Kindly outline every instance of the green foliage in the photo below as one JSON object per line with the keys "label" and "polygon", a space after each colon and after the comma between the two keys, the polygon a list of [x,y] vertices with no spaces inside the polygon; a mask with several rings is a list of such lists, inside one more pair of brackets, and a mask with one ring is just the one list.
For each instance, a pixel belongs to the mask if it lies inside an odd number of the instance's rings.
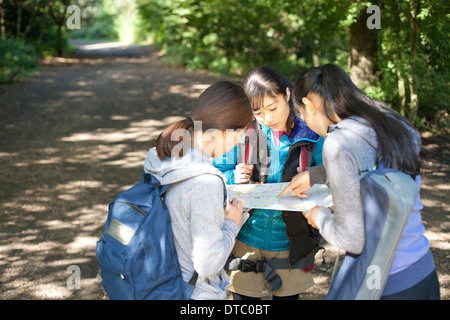
{"label": "green foliage", "polygon": [[207,1],[189,0],[136,0],[141,22],[141,32],[152,35],[156,44],[167,52],[168,63],[181,65],[194,69],[207,69],[213,72],[242,75],[257,66],[265,64],[276,68],[290,76],[297,76],[298,72],[314,65],[314,58],[319,57],[321,62],[336,61],[345,67],[347,57],[341,47],[347,41],[345,29],[336,29],[340,22],[347,19],[347,10],[349,5],[337,0],[320,1],[304,0],[267,1],[263,0],[211,0]]}
{"label": "green foliage", "polygon": [[[377,38],[378,49],[373,62],[376,68],[376,79],[363,88],[368,94],[385,101],[420,126],[427,121],[438,122],[440,111],[449,114],[449,42],[449,5],[447,0],[376,0],[372,1],[306,0],[207,0],[136,0],[141,23],[140,34],[153,37],[156,44],[166,51],[166,61],[171,64],[185,66],[191,69],[205,69],[222,74],[245,75],[250,69],[260,65],[268,65],[276,68],[294,80],[302,70],[329,62],[338,64],[348,72],[350,47],[349,40],[350,28],[370,5],[375,4],[381,8],[381,26]],[[417,111],[411,100],[417,91],[419,106]],[[417,42],[412,26],[420,33]]]}
{"label": "green foliage", "polygon": [[82,28],[73,30],[70,34],[70,38],[74,39],[97,40],[113,40],[118,39],[118,35],[114,21],[114,16],[110,13],[105,10],[103,6],[98,6],[87,16],[83,20],[83,24]]}
{"label": "green foliage", "polygon": [[235,74],[244,74],[252,68],[262,64],[269,64],[290,68],[297,49],[292,25],[298,24],[298,17],[284,10],[285,3],[276,1],[243,1],[239,0],[221,1],[216,0],[208,1],[184,0],[163,1],[157,0],[137,0],[138,8],[142,23],[141,28],[154,35],[155,42],[167,51],[168,60],[175,64],[181,64],[193,69],[207,69],[213,72]]}
{"label": "green foliage", "polygon": [[82,2],[78,4],[82,9],[82,25],[81,29],[72,31],[70,35],[71,39],[102,40],[109,40],[132,41],[134,38],[136,20],[136,14],[133,0],[78,0],[75,2]]}
{"label": "green foliage", "polygon": [[[45,27],[41,41],[37,41],[37,39],[29,38],[26,40],[28,44],[34,47],[39,56],[45,57],[52,56],[56,56],[58,52],[58,49],[56,45],[57,41],[57,27],[53,25],[49,25]],[[67,51],[69,47],[69,41],[67,33],[61,33],[61,44],[63,52]]]}
{"label": "green foliage", "polygon": [[[205,69],[216,73],[243,76],[254,67],[267,65],[277,69],[294,81],[303,70],[331,62],[339,65],[350,74],[354,71],[354,50],[358,47],[364,47],[364,42],[375,43],[364,38],[365,24],[357,23],[370,5],[375,4],[381,8],[381,28],[373,39],[376,40],[376,52],[366,56],[376,75],[363,74],[364,85],[357,83],[368,94],[389,104],[420,127],[448,124],[441,117],[448,119],[450,94],[449,88],[450,80],[449,71],[450,59],[448,38],[450,30],[449,18],[450,4],[447,0],[355,0],[351,1],[329,0],[62,0],[55,1],[38,0],[4,1],[2,7],[3,27],[9,40],[13,35],[34,46],[40,55],[60,54],[61,49],[67,48],[67,32],[64,22],[67,17],[64,11],[68,4],[78,4],[82,9],[82,29],[70,32],[72,38],[131,40],[136,33],[138,40],[150,40],[166,52],[166,62],[171,65],[182,66],[192,69]],[[0,63],[11,65],[17,54],[13,54]],[[22,50],[25,43],[18,41],[10,51]],[[2,78],[9,78],[12,69],[2,69]],[[57,26],[62,26],[62,33],[60,38]],[[21,11],[21,19],[16,15]],[[360,57],[364,52],[357,52]]]}
{"label": "green foliage", "polygon": [[38,57],[34,48],[30,45],[19,39],[11,39],[1,40],[0,38],[0,83],[7,83],[13,81],[14,78],[19,78],[27,76],[30,72],[36,68]]}
{"label": "green foliage", "polygon": [[[378,40],[380,48],[377,57],[377,62],[379,70],[379,79],[375,85],[380,94],[380,98],[388,102],[401,113],[408,117],[419,127],[426,127],[425,123],[427,119],[435,123],[439,122],[439,110],[449,111],[449,105],[450,93],[448,89],[450,82],[448,69],[450,65],[450,61],[448,37],[450,31],[448,21],[448,4],[444,1],[420,1],[415,18],[411,14],[410,1],[386,1],[382,9],[382,28],[379,33]],[[411,112],[409,105],[410,101],[409,96],[413,86],[417,88],[420,104],[416,118],[409,117]],[[421,32],[414,56],[412,52],[412,23],[416,23]],[[400,87],[403,82],[405,91],[403,101]]]}

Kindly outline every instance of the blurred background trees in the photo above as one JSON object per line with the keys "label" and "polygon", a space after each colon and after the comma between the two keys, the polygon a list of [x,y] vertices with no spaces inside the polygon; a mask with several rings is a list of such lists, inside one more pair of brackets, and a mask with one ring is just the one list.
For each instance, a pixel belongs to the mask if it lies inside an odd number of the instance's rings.
{"label": "blurred background trees", "polygon": [[[293,80],[305,69],[330,62],[338,64],[346,70],[357,84],[373,97],[386,101],[399,112],[417,125],[424,126],[427,121],[448,127],[449,97],[449,2],[444,0],[387,0],[365,1],[311,0],[212,0],[208,1],[188,0],[136,0],[141,22],[140,26],[166,53],[168,62],[194,69],[207,69],[214,72],[244,75],[252,68],[264,64],[278,69]],[[365,11],[373,4],[380,7],[381,29],[369,29],[366,23],[371,15]]]}
{"label": "blurred background trees", "polygon": [[[11,82],[15,78],[24,77],[37,68],[39,58],[49,56],[62,56],[74,49],[69,42],[69,38],[79,38],[95,40],[109,39],[114,41],[118,39],[116,16],[116,3],[126,1],[100,0],[0,0],[0,84]],[[67,29],[67,19],[72,15],[67,9],[72,4],[79,6],[81,14],[81,28],[73,30]]]}
{"label": "blurred background trees", "polygon": [[[419,127],[428,129],[449,128],[449,34],[450,2],[446,0],[375,0],[371,1],[353,0],[346,1],[332,0],[71,0],[46,1],[42,0],[0,0],[0,81],[6,81],[22,67],[27,69],[38,56],[60,54],[70,49],[69,38],[121,40],[151,43],[159,47],[165,54],[165,59],[168,64],[194,69],[205,69],[215,73],[236,75],[242,77],[251,69],[260,65],[269,65],[279,70],[294,81],[303,70],[330,62],[340,65],[367,94],[385,101]],[[58,45],[59,17],[69,15],[63,10],[70,4],[78,4],[82,10],[81,29],[72,31],[61,25],[61,46]],[[380,29],[369,29],[366,21],[373,15],[366,11],[373,4],[380,8]],[[4,64],[19,60],[21,67],[5,69]]]}

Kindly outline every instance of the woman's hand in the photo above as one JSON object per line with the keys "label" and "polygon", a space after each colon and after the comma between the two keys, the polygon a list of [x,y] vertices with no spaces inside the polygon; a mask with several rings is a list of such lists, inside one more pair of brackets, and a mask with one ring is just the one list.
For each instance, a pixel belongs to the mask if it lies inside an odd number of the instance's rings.
{"label": "woman's hand", "polygon": [[240,200],[234,199],[229,203],[228,207],[228,211],[225,207],[225,218],[234,221],[238,226],[243,216],[243,208],[242,201]]}
{"label": "woman's hand", "polygon": [[[291,190],[292,190],[292,194],[296,195],[300,197],[307,197],[308,195],[304,192],[310,189],[310,178],[309,173],[306,169],[304,172],[299,173],[295,176],[294,176],[289,184],[279,195],[279,198],[283,196]],[[300,168],[297,168],[297,172],[299,172]]]}
{"label": "woman's hand", "polygon": [[323,207],[317,206],[306,212],[303,212],[303,214],[307,220],[308,224],[309,224],[314,228],[319,229],[315,222],[315,217],[318,210]]}
{"label": "woman's hand", "polygon": [[252,174],[253,169],[253,165],[243,164],[245,163],[241,163],[237,165],[234,171],[235,181],[236,184],[241,184],[246,183],[251,180],[250,179]]}

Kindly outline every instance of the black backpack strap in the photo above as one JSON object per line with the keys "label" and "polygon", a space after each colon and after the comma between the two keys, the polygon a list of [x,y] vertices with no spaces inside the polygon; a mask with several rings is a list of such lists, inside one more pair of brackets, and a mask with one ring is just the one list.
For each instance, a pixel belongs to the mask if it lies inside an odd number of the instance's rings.
{"label": "black backpack strap", "polygon": [[311,165],[314,148],[314,145],[316,144],[312,143],[307,145],[308,157],[308,167],[312,166]]}
{"label": "black backpack strap", "polygon": [[[261,128],[261,124],[256,121],[252,121],[252,130],[246,133],[244,142],[238,143],[238,154],[237,163],[242,163],[253,164],[254,167],[251,178],[249,183],[260,182],[267,182],[268,173],[270,168],[270,150],[267,141],[267,137]],[[246,162],[245,158],[247,148],[250,148],[249,156]]]}
{"label": "black backpack strap", "polygon": [[272,290],[275,291],[279,289],[282,284],[282,280],[276,272],[276,269],[288,270],[295,269],[305,269],[315,263],[315,254],[321,249],[326,250],[322,247],[317,247],[311,254],[297,261],[294,265],[290,265],[288,258],[280,258],[256,260],[252,260],[237,258],[232,255],[231,254],[223,268],[228,271],[238,270],[244,272],[248,272],[263,273],[264,279],[271,283]]}
{"label": "black backpack strap", "polygon": [[143,183],[149,183],[151,181],[152,175],[149,173],[147,173],[144,171],[141,178],[140,182]]}
{"label": "black backpack strap", "polygon": [[198,279],[198,275],[197,271],[194,270],[194,272],[191,278],[188,283],[191,285],[195,286]]}

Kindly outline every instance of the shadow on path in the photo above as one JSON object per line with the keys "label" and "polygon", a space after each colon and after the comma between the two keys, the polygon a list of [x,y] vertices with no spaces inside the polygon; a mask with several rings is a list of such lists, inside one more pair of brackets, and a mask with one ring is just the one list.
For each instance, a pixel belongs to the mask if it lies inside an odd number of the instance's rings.
{"label": "shadow on path", "polygon": [[[105,299],[100,281],[95,253],[95,243],[102,234],[107,212],[107,206],[116,194],[139,180],[146,154],[163,128],[187,115],[200,91],[220,79],[204,72],[190,72],[180,68],[168,68],[162,63],[162,59],[155,48],[111,43],[89,43],[83,42],[75,56],[45,62],[42,72],[31,79],[0,89],[0,212],[0,299]],[[81,290],[72,290],[67,287],[68,269],[72,264],[81,268]]]}
{"label": "shadow on path", "polygon": [[[143,161],[162,129],[188,114],[196,97],[209,85],[224,78],[201,72],[193,72],[165,66],[158,50],[150,46],[138,46],[119,43],[75,42],[79,48],[74,56],[44,62],[43,71],[29,80],[0,88],[0,256],[0,299],[106,299],[100,280],[95,252],[96,241],[102,235],[109,202],[120,192],[139,180]],[[426,156],[430,164],[425,170],[423,198],[425,205],[424,216],[431,240],[433,253],[440,258],[437,264],[444,297],[448,298],[449,270],[448,266],[449,240],[448,224],[450,216],[448,200],[448,156],[439,158],[435,151],[450,148],[447,137],[444,141],[425,143]],[[306,299],[322,299],[328,288],[329,272],[316,270],[315,275],[317,285],[301,296]],[[81,290],[67,288],[68,269],[72,265],[79,266],[81,274]],[[332,263],[333,255],[328,255],[328,261]]]}

